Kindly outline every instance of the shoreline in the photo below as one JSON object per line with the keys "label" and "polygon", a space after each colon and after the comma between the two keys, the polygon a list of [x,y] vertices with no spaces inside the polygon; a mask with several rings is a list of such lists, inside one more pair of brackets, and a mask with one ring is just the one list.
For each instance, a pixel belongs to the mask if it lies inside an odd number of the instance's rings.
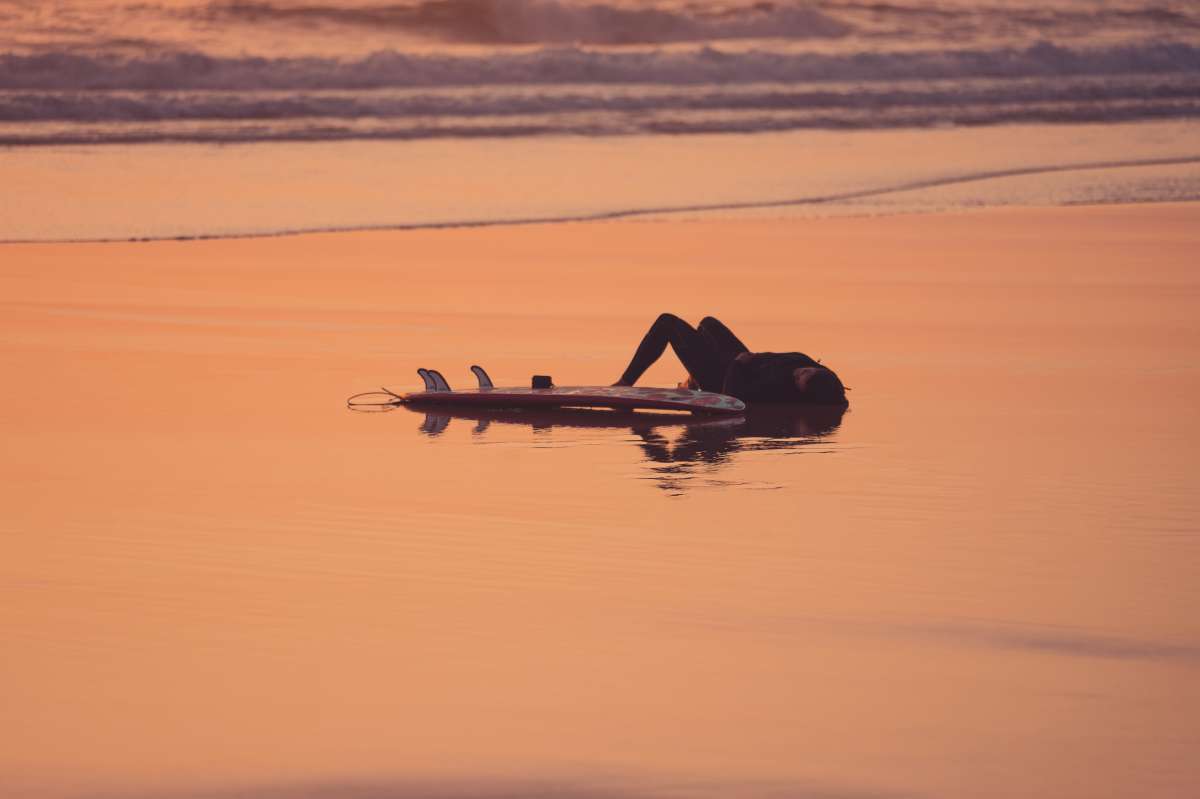
{"label": "shoreline", "polygon": [[[11,191],[0,209],[0,243],[235,239],[317,233],[515,226],[689,215],[881,216],[960,208],[1193,201],[1200,198],[1200,154],[1195,145],[1196,124],[1143,123],[1121,126],[1020,126],[990,129],[676,137],[633,137],[619,140],[559,138],[497,142],[482,151],[454,142],[389,144],[226,147],[114,148],[93,152],[67,148],[0,154],[0,171],[8,171]],[[87,176],[64,189],[63,174]]]}
{"label": "shoreline", "polygon": [[[509,220],[474,220],[405,224],[293,229],[269,232],[122,238],[26,239],[0,240],[0,246],[90,244],[143,244],[167,242],[220,241],[239,241],[324,235],[533,227],[627,221],[695,221],[669,218],[687,214],[697,214],[712,221],[720,221],[723,213],[779,210],[828,205],[843,201],[1019,176],[1098,169],[1114,169],[1181,164],[1200,164],[1200,157],[1140,163],[1097,165],[1081,165],[1076,167],[1023,169],[966,178],[957,178],[816,198],[801,198],[772,201],[686,206],[682,207],[633,209],[575,216],[559,216]],[[1000,211],[1042,211],[1050,209],[1093,208],[1188,205],[1200,202],[1200,197],[1183,199],[1166,199],[1062,202],[1058,204],[1014,206],[1003,203],[952,208],[908,209],[900,210],[866,209],[802,218],[815,220],[833,217],[845,219],[918,217]],[[767,220],[779,217],[760,217]]]}

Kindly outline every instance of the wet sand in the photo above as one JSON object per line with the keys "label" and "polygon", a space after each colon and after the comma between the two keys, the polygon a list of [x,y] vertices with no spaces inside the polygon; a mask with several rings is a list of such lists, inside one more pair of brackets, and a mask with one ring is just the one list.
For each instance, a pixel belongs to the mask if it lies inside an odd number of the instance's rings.
{"label": "wet sand", "polygon": [[[0,571],[1,789],[12,796],[363,798],[446,796],[683,797],[1186,797],[1200,780],[1200,613],[1200,454],[1200,204],[1177,204],[837,219],[710,219],[318,235],[225,241],[0,246],[4,540]],[[549,372],[559,384],[611,382],[654,315],[722,317],[755,349],[800,349],[831,364],[853,389],[845,418],[764,419],[745,427],[624,418],[438,418],[410,412],[355,414],[342,401],[357,390],[416,387],[416,366],[434,367],[466,385],[471,362],[485,365],[499,385]],[[673,385],[682,369],[665,359],[645,382]]]}

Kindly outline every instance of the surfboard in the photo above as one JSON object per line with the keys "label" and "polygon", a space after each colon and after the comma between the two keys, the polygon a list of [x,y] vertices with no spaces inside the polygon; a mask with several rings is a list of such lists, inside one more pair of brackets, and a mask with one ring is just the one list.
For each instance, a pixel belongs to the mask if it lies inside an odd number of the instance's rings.
{"label": "surfboard", "polygon": [[400,394],[403,404],[454,407],[524,408],[599,408],[686,411],[696,413],[742,413],[746,405],[736,398],[722,394],[684,389],[672,389],[645,387],[572,386],[546,388],[500,387],[454,390],[430,390]]}
{"label": "surfboard", "polygon": [[746,405],[735,397],[717,393],[677,388],[604,386],[496,387],[481,367],[474,366],[470,368],[478,380],[479,388],[452,390],[443,376],[435,370],[418,370],[426,385],[426,390],[394,395],[400,403],[417,406],[473,408],[519,408],[542,409],[567,408],[609,408],[621,410],[660,410],[712,414],[733,414],[745,412]]}

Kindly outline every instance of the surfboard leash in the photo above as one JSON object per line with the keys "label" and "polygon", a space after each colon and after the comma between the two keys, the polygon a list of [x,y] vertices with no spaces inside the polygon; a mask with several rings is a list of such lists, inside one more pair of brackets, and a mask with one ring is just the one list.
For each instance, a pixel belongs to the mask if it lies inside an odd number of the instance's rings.
{"label": "surfboard leash", "polygon": [[[381,412],[393,410],[404,403],[404,397],[382,386],[380,391],[362,392],[348,397],[346,401],[348,407],[354,410]],[[375,400],[361,399],[369,397],[387,397],[387,400]]]}

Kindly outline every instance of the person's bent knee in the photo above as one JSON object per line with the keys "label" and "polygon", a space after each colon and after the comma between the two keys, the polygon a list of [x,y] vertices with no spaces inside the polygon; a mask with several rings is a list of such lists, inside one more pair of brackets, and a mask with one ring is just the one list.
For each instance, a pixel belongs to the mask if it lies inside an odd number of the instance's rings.
{"label": "person's bent knee", "polygon": [[733,332],[722,322],[718,319],[712,316],[705,316],[699,324],[698,329],[719,340],[744,347]]}
{"label": "person's bent knee", "polygon": [[661,313],[656,319],[654,325],[674,325],[680,323],[686,324],[683,319],[671,313]]}

